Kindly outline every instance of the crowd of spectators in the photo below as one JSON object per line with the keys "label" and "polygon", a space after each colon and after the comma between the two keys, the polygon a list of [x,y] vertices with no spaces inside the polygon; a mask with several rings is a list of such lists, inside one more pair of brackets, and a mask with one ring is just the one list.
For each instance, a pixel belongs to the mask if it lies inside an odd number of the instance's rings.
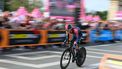
{"label": "crowd of spectators", "polygon": [[[42,17],[44,18],[34,18],[29,15],[23,16],[18,16],[13,14],[9,12],[3,12],[5,13],[1,15],[0,18],[0,28],[3,29],[12,29],[21,30],[25,29],[23,30],[35,29],[39,29],[44,30],[48,29],[53,30],[64,30],[65,28],[65,24],[69,23],[73,23],[69,20],[61,19],[57,19],[53,17],[54,18],[48,18],[50,17],[46,18]],[[81,28],[84,29],[92,29],[90,30],[96,29],[97,31],[102,30],[113,30],[122,29],[122,23],[117,21],[103,21],[105,22],[101,21],[93,22],[92,21],[90,22],[82,21],[81,24]],[[75,24],[76,23],[72,24],[75,25]]]}
{"label": "crowd of spectators", "polygon": [[16,16],[10,13],[8,13],[5,15],[0,16],[0,28],[7,29],[58,29],[56,30],[64,29],[64,27],[65,21],[63,19],[49,18],[36,18],[29,16],[31,15],[21,16]]}

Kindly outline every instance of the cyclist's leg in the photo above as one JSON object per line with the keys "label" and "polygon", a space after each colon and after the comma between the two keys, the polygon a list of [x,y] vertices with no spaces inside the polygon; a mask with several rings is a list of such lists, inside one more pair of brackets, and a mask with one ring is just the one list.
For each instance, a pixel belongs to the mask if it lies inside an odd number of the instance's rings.
{"label": "cyclist's leg", "polygon": [[[76,56],[75,53],[74,48],[70,48],[73,49],[71,51],[73,56],[72,61],[73,62],[74,62],[76,58],[74,57]],[[76,41],[75,37],[72,37],[71,41],[70,42],[70,46],[73,47],[74,45],[75,39]]]}

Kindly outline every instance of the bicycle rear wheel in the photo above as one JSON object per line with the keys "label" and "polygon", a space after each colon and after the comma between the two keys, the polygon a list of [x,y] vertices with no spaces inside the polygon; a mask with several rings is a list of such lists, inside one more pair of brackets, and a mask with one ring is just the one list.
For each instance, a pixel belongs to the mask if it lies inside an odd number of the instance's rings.
{"label": "bicycle rear wheel", "polygon": [[67,48],[63,53],[60,60],[60,65],[61,69],[66,69],[67,68],[69,64],[71,59],[71,55],[70,48]]}
{"label": "bicycle rear wheel", "polygon": [[81,67],[83,64],[86,58],[86,49],[84,47],[80,48],[80,50],[75,54],[77,55],[76,64],[78,67]]}

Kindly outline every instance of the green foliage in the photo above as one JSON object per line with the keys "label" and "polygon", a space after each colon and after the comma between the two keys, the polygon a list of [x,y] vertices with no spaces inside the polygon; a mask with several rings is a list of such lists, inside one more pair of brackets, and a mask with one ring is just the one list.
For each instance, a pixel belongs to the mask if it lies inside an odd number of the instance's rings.
{"label": "green foliage", "polygon": [[17,10],[20,6],[24,6],[24,7],[28,8],[28,0],[5,0],[5,10],[13,11]]}
{"label": "green foliage", "polygon": [[108,12],[106,11],[98,11],[94,14],[97,15],[99,15],[102,20],[107,20],[107,18]]}
{"label": "green foliage", "polygon": [[21,6],[27,7],[25,8],[29,11],[33,11],[31,10],[35,8],[36,7],[40,7],[38,8],[42,7],[42,2],[41,1],[32,3],[33,4],[29,4],[29,0],[4,0],[5,5],[4,3],[5,7],[4,6],[5,11],[15,11]]}
{"label": "green foliage", "polygon": [[103,20],[107,20],[108,11],[97,11],[95,12],[95,11],[90,13],[86,13],[86,15],[96,15],[101,16],[99,17]]}

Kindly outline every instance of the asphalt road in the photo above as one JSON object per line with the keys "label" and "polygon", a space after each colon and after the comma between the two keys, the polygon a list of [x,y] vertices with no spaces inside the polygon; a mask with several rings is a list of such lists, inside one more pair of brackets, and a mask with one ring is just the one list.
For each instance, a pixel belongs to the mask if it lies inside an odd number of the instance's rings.
{"label": "asphalt road", "polygon": [[[25,50],[21,49],[17,49],[10,52],[2,53],[0,53],[0,69],[60,69],[59,63],[60,59],[62,53],[65,48],[51,48],[43,49],[41,48],[37,50],[32,50],[34,51],[27,49]],[[116,43],[112,44],[108,44],[92,46],[86,46],[87,52],[87,56],[86,60],[82,68],[77,67],[75,63],[71,63],[67,69],[98,69],[100,62],[101,59],[105,53],[113,54],[122,55],[122,43]]]}

